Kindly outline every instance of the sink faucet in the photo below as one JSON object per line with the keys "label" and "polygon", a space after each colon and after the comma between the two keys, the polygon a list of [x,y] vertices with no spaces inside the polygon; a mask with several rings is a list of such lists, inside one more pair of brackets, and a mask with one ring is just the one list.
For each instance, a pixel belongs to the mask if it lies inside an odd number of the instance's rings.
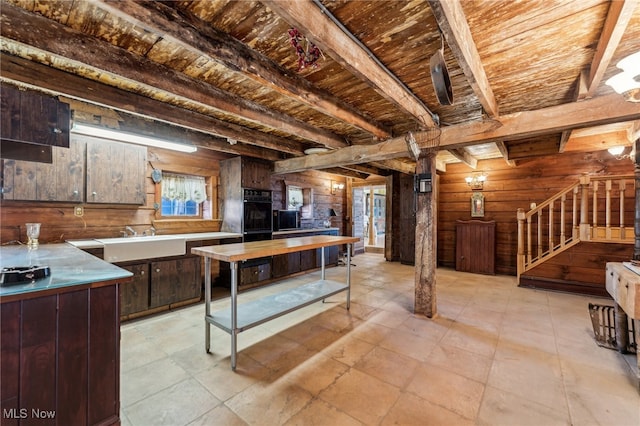
{"label": "sink faucet", "polygon": [[130,232],[132,236],[137,236],[137,232],[130,227],[131,226],[126,226],[125,229],[126,231]]}
{"label": "sink faucet", "polygon": [[155,236],[156,234],[156,230],[153,226],[143,232],[144,237],[145,236],[149,235],[151,236]]}

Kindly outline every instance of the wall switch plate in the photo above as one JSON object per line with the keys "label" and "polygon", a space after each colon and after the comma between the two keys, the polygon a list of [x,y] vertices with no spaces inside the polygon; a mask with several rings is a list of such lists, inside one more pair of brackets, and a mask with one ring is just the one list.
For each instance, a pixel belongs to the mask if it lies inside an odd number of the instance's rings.
{"label": "wall switch plate", "polygon": [[82,217],[84,212],[83,206],[76,206],[74,209],[74,215],[78,217]]}

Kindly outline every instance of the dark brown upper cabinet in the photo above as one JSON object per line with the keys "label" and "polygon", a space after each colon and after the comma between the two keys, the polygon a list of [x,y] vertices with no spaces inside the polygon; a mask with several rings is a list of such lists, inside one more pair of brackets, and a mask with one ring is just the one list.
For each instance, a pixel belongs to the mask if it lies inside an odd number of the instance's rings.
{"label": "dark brown upper cabinet", "polygon": [[53,97],[45,95],[39,92],[19,89],[3,83],[0,87],[1,92],[0,111],[0,138],[4,141],[15,141],[33,144],[65,147],[69,147],[70,113],[70,108],[68,104],[64,103]]}

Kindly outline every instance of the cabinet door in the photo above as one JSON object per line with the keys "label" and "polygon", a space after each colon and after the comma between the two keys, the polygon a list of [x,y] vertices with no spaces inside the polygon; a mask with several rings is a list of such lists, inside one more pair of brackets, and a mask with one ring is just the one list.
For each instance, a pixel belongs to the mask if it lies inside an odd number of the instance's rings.
{"label": "cabinet door", "polygon": [[466,272],[488,274],[495,274],[495,221],[464,221],[458,220],[456,223],[456,270]]}
{"label": "cabinet door", "polygon": [[277,255],[273,256],[272,261],[272,274],[274,278],[278,278],[284,276],[288,274],[288,254],[283,254],[281,255]]}
{"label": "cabinet door", "polygon": [[149,263],[130,265],[121,267],[133,273],[133,277],[132,281],[120,285],[120,296],[121,316],[124,316],[149,309]]}
{"label": "cabinet door", "polygon": [[0,105],[0,137],[4,139],[34,143],[44,145],[69,147],[70,110],[69,105],[61,102],[54,98],[35,91],[23,91],[9,85],[2,85],[2,101]]}
{"label": "cabinet door", "polygon": [[271,262],[253,266],[243,267],[239,268],[239,281],[240,285],[244,285],[257,283],[261,281],[267,280],[271,278]]}
{"label": "cabinet door", "polygon": [[317,268],[317,259],[318,255],[317,253],[317,249],[313,249],[309,250],[299,251],[300,257],[300,270],[302,271]]}
{"label": "cabinet door", "polygon": [[168,305],[176,300],[176,292],[178,285],[177,261],[173,260],[167,261],[157,261],[151,263],[151,273],[150,308],[154,308],[160,306]]}
{"label": "cabinet door", "polygon": [[248,188],[263,189],[270,190],[271,165],[268,163],[256,160],[242,158],[242,169],[241,173],[242,181],[242,187]]}
{"label": "cabinet door", "polygon": [[200,257],[193,256],[175,260],[156,261],[151,263],[151,283],[150,308],[167,305],[189,299],[200,297],[202,287],[200,269]]}
{"label": "cabinet door", "polygon": [[179,301],[192,299],[201,297],[203,285],[201,271],[201,258],[198,256],[189,256],[177,261],[178,262],[177,271],[179,275],[178,280],[178,287],[176,291],[177,300]]}
{"label": "cabinet door", "polygon": [[145,204],[146,199],[145,188],[145,179],[147,160],[147,152],[146,147],[102,140],[87,139],[87,190],[86,203],[132,204]]}
{"label": "cabinet door", "polygon": [[3,198],[7,200],[58,201],[67,202],[82,202],[84,198],[84,182],[85,146],[83,142],[74,140],[70,143],[69,148],[53,147],[53,160],[52,164],[13,160],[3,160],[4,168]]}

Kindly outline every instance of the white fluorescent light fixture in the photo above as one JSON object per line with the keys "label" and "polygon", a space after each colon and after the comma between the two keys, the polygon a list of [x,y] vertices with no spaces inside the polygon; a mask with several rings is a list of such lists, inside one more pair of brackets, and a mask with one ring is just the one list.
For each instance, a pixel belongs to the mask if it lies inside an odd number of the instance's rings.
{"label": "white fluorescent light fixture", "polygon": [[197,148],[196,146],[172,142],[164,140],[113,130],[81,124],[74,124],[71,131],[77,134],[102,138],[118,141],[167,149],[189,153],[195,152]]}

